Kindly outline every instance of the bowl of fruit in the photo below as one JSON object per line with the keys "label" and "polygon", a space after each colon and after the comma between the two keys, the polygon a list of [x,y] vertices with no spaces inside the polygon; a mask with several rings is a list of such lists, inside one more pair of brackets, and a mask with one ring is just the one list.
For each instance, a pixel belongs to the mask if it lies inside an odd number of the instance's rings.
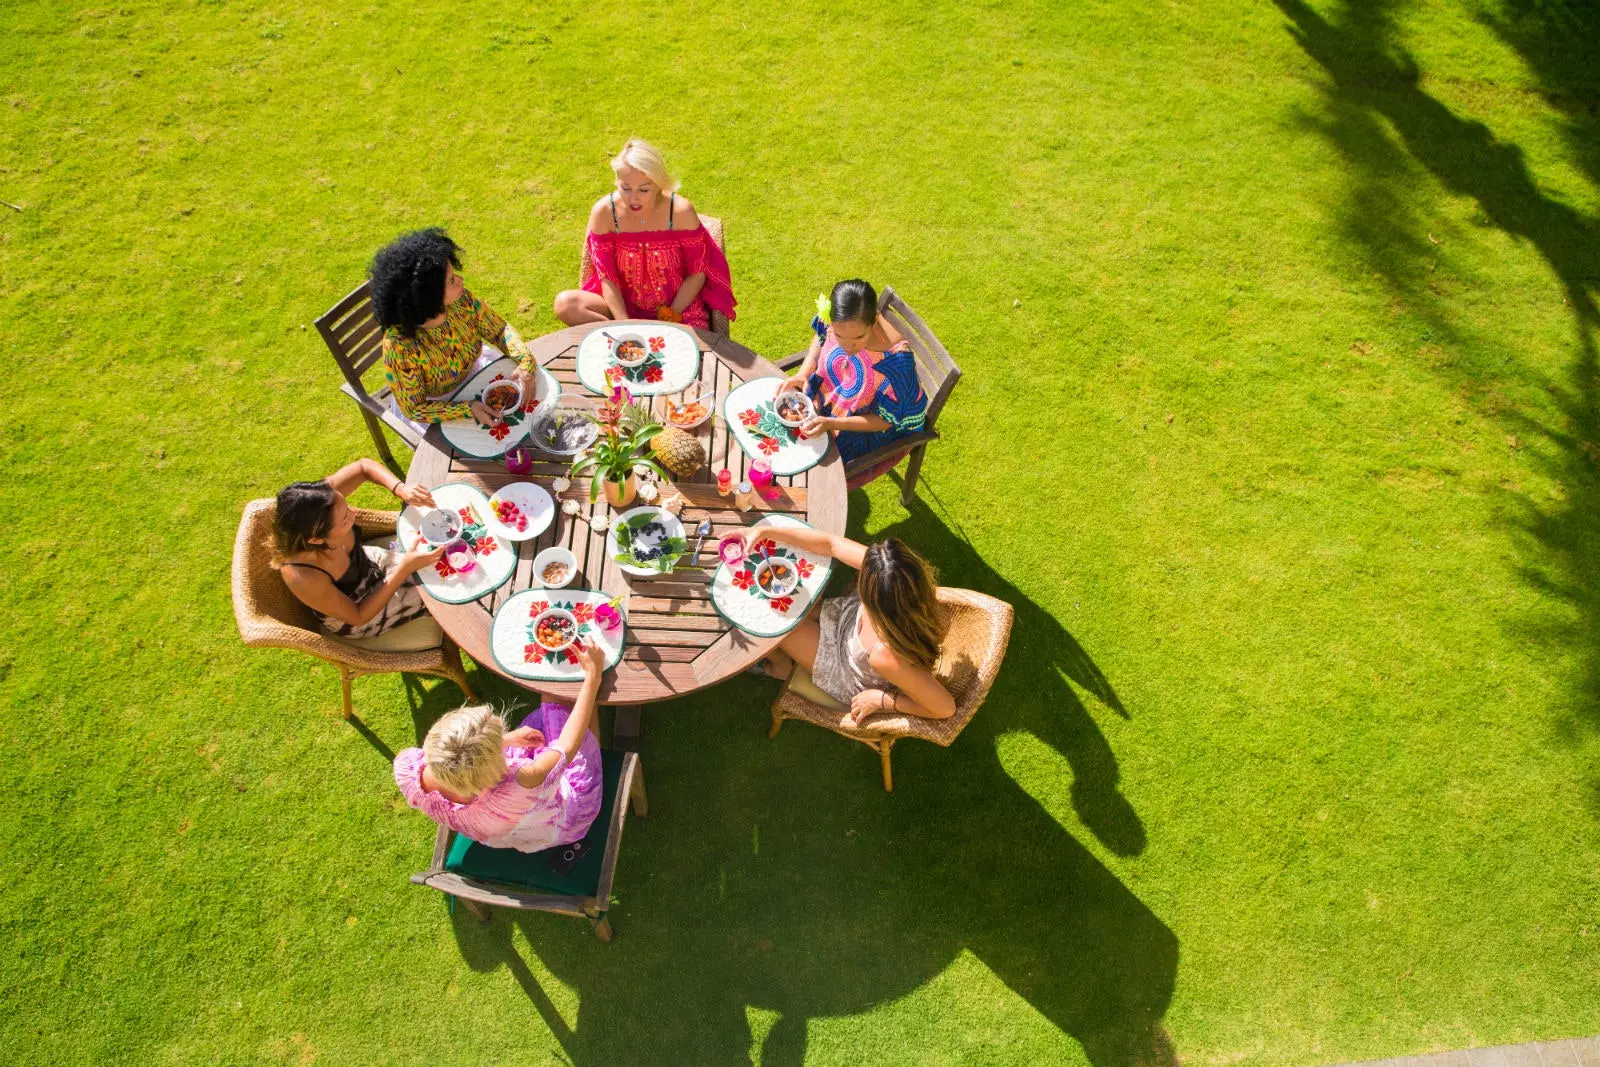
{"label": "bowl of fruit", "polygon": [[815,414],[815,407],[811,399],[805,393],[793,390],[788,390],[778,394],[774,401],[774,413],[783,425],[796,429]]}
{"label": "bowl of fruit", "polygon": [[799,583],[799,573],[793,561],[778,557],[769,557],[761,562],[756,568],[754,574],[756,586],[760,593],[768,598],[775,599],[791,595]]}
{"label": "bowl of fruit", "polygon": [[659,421],[686,430],[695,428],[705,422],[712,415],[712,405],[704,398],[699,383],[695,382],[677,395],[661,395],[656,398],[654,414]]}
{"label": "bowl of fruit", "polygon": [[523,392],[521,385],[510,379],[501,379],[493,382],[487,387],[482,395],[482,402],[494,414],[501,417],[516,410],[522,402]]}
{"label": "bowl of fruit", "polygon": [[608,334],[612,344],[612,357],[617,364],[630,368],[637,367],[644,363],[648,357],[648,346],[645,338],[642,334],[633,332],[619,332],[615,334]]}
{"label": "bowl of fruit", "polygon": [[532,624],[532,634],[535,642],[541,647],[552,652],[559,652],[571,645],[578,637],[578,623],[573,613],[565,609],[552,607],[545,610],[534,618]]}

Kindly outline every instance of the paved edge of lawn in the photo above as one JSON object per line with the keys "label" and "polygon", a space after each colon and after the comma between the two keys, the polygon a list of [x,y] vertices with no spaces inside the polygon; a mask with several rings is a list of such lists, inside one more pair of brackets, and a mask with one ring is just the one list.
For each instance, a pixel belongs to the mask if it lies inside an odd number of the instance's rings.
{"label": "paved edge of lawn", "polygon": [[1385,1059],[1345,1065],[1340,1067],[1600,1067],[1600,1037],[1546,1041]]}

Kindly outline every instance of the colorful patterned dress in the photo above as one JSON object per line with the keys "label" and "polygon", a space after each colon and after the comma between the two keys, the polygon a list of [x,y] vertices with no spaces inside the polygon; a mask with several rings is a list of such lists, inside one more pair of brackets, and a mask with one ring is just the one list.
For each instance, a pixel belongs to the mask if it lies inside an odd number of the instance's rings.
{"label": "colorful patterned dress", "polygon": [[[602,764],[598,741],[593,731],[587,732],[575,757],[569,763],[563,754],[540,786],[529,789],[517,783],[516,770],[531,761],[545,748],[506,747],[507,775],[499,782],[464,805],[423,787],[420,776],[426,760],[422,748],[407,748],[395,757],[393,775],[408,804],[436,822],[489,847],[534,852],[582,840],[602,808],[603,796]],[[542,731],[548,741],[557,738],[573,708],[563,703],[546,702],[521,722]]]}
{"label": "colorful patterned dress", "polygon": [[459,299],[445,308],[445,322],[433,327],[418,327],[415,337],[405,338],[395,326],[386,329],[382,342],[382,356],[397,415],[426,430],[426,424],[473,417],[467,403],[449,403],[444,399],[477,369],[508,353],[517,356],[522,367],[534,373],[537,360],[527,354],[519,333],[499,315],[465,289]]}
{"label": "colorful patterned dress", "polygon": [[[620,287],[630,318],[656,319],[659,306],[671,304],[685,278],[704,272],[705,282],[694,300],[683,311],[682,320],[685,325],[709,329],[711,308],[719,312],[731,321],[736,317],[729,266],[723,253],[703,226],[681,232],[672,228],[675,195],[669,208],[667,230],[636,232],[589,233],[586,238],[587,252],[595,270],[582,284],[582,290],[601,295],[603,282],[608,279]],[[613,196],[611,207],[615,230],[618,226]]]}
{"label": "colorful patterned dress", "polygon": [[846,463],[924,428],[927,400],[917,375],[915,358],[908,343],[902,340],[885,353],[863,349],[853,355],[844,351],[830,327],[814,317],[812,327],[822,344],[817,369],[807,381],[806,390],[821,415],[831,417],[875,414],[889,424],[886,429],[871,432],[839,431],[835,441]]}

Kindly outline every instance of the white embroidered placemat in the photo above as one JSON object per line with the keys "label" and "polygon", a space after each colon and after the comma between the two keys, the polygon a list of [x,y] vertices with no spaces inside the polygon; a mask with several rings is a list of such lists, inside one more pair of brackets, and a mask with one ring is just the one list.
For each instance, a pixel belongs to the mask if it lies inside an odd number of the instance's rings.
{"label": "white embroidered placemat", "polygon": [[[805,615],[826,584],[831,568],[831,558],[765,539],[754,542],[748,555],[736,565],[720,564],[711,583],[711,599],[719,614],[743,631],[761,637],[781,636],[793,628]],[[800,575],[800,583],[789,597],[770,599],[761,593],[755,581],[754,570],[763,560],[774,556],[792,561]],[[754,530],[769,525],[805,527],[810,524],[785,515],[770,515],[755,525]]]}
{"label": "white embroidered placemat", "polygon": [[[531,430],[531,415],[537,404],[560,394],[561,386],[552,373],[540,366],[538,373],[537,398],[526,397],[518,410],[506,414],[492,426],[484,427],[472,418],[450,420],[439,424],[445,440],[457,451],[474,458],[493,458],[503,455],[524,438]],[[494,381],[510,378],[517,368],[517,362],[508,356],[490,364],[476,373],[449,397],[451,403],[481,401],[484,393]]]}
{"label": "white embroidered placemat", "polygon": [[730,391],[724,400],[723,417],[740,448],[750,457],[764,459],[769,463],[775,475],[784,476],[796,474],[809,469],[821,461],[830,442],[826,433],[809,438],[782,423],[773,410],[773,400],[784,378],[774,376],[757,378]]}
{"label": "white embroidered placemat", "polygon": [[[474,567],[465,573],[455,571],[444,556],[418,573],[426,591],[442,603],[459,604],[475,600],[497,589],[510,578],[517,564],[517,551],[510,542],[491,533],[488,527],[490,509],[487,497],[476,487],[463,483],[449,483],[430,490],[438,507],[456,512],[464,524],[458,539],[468,543],[474,554]],[[397,519],[397,538],[404,552],[424,543],[419,530],[424,511],[408,505]]]}
{"label": "white embroidered placemat", "polygon": [[[581,681],[584,676],[577,657],[580,646],[586,642],[598,644],[606,653],[605,669],[615,666],[622,654],[626,629],[624,622],[609,631],[594,619],[595,608],[610,600],[605,593],[590,590],[532,589],[515,594],[504,603],[494,617],[491,633],[491,650],[498,665],[510,674],[531,680],[568,682]],[[533,619],[550,607],[562,608],[572,612],[578,624],[578,636],[574,643],[559,652],[551,652],[536,643],[533,636]]]}
{"label": "white embroidered placemat", "polygon": [[[609,395],[619,383],[637,396],[677,393],[699,378],[701,353],[693,332],[679,325],[657,322],[626,321],[607,325],[588,334],[580,342],[576,359],[576,373],[585,388],[598,395]],[[647,359],[637,367],[623,367],[612,356],[612,338],[638,337],[647,347]]]}

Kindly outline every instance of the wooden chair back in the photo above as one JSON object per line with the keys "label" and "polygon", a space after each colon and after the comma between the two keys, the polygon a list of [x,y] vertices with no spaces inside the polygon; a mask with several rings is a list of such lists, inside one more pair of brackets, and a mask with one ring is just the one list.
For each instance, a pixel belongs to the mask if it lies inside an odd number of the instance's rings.
{"label": "wooden chair back", "polygon": [[363,396],[369,395],[363,383],[363,375],[380,361],[383,328],[374,317],[370,281],[364,281],[315,321],[315,325],[348,383]]}
{"label": "wooden chair back", "polygon": [[939,413],[963,373],[942,343],[917,313],[892,288],[886,286],[879,297],[879,313],[888,319],[909,343],[915,356],[918,376],[928,400],[924,432],[933,433]]}

